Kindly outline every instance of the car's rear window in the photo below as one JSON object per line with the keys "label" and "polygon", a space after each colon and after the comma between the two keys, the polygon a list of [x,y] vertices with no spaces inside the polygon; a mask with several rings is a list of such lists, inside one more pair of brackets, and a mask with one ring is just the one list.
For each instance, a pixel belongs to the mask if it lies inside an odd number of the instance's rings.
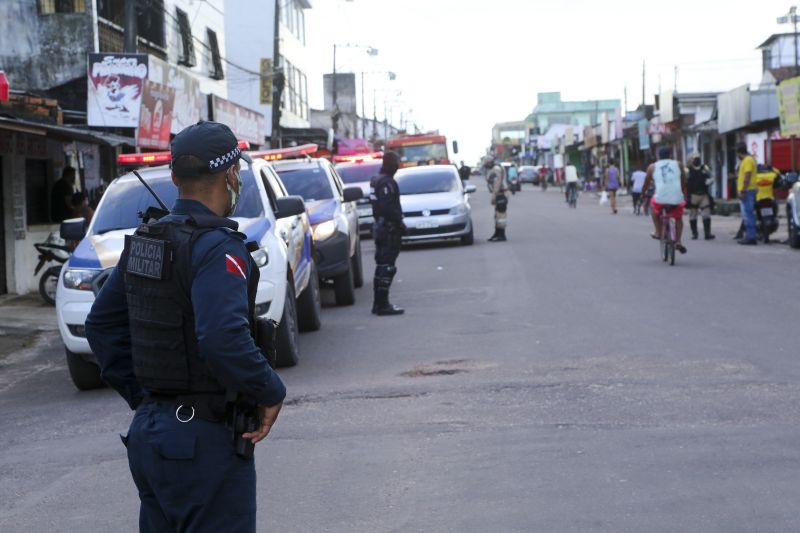
{"label": "car's rear window", "polygon": [[337,172],[342,179],[343,182],[349,184],[363,182],[369,182],[372,178],[378,174],[381,167],[382,162],[369,162],[371,163],[350,164],[340,165],[335,167]]}
{"label": "car's rear window", "polygon": [[276,169],[287,191],[291,195],[299,195],[306,201],[310,201],[330,199],[334,197],[329,178],[323,168],[315,166],[316,167],[294,168],[278,168]]}
{"label": "car's rear window", "polygon": [[[127,180],[123,182],[117,182],[110,186],[104,194],[102,204],[93,217],[92,234],[100,234],[116,230],[135,228],[142,222],[137,214],[144,211],[151,206],[158,207],[158,203],[141,183],[137,180]],[[232,218],[256,218],[264,215],[263,206],[258,189],[255,184],[252,170],[241,170],[242,188],[241,195]],[[177,198],[178,190],[169,178],[150,179],[146,181],[167,206],[171,207]]]}

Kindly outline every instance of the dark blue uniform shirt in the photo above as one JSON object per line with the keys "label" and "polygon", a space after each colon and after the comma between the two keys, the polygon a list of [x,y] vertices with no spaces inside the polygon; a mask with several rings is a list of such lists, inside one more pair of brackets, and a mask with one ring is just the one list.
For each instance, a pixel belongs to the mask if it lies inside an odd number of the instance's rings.
{"label": "dark blue uniform shirt", "polygon": [[397,182],[390,176],[383,174],[379,174],[371,180],[371,194],[370,198],[373,210],[373,215],[377,221],[380,218],[394,224],[399,225],[403,222],[403,214],[400,202],[400,192]]}
{"label": "dark blue uniform shirt", "polygon": [[[284,384],[268,364],[250,334],[248,315],[247,278],[250,274],[248,261],[236,262],[245,264],[245,273],[229,267],[228,255],[243,259],[249,253],[241,240],[232,236],[226,227],[203,233],[195,243],[192,251],[191,296],[195,317],[195,327],[200,356],[205,359],[211,373],[224,388],[249,396],[261,404],[270,406],[281,402],[286,394]],[[86,322],[86,335],[99,364],[103,380],[112,387],[135,409],[146,394],[134,375],[131,351],[128,309],[122,272],[116,267],[95,300]],[[188,215],[215,215],[204,204],[193,200],[177,199],[171,213],[162,220],[185,220]]]}

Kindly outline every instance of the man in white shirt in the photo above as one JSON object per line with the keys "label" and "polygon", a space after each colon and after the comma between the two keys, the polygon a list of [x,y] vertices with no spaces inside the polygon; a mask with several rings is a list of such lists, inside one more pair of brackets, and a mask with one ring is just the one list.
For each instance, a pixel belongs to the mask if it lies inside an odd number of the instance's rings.
{"label": "man in white shirt", "polygon": [[643,187],[646,176],[646,172],[640,169],[638,169],[633,172],[631,177],[632,181],[632,187],[631,191],[633,203],[634,213],[638,216],[641,212],[641,199]]}
{"label": "man in white shirt", "polygon": [[655,193],[651,201],[652,215],[655,231],[651,236],[656,239],[661,239],[661,229],[660,218],[662,211],[666,210],[667,216],[676,220],[675,248],[682,254],[686,253],[686,248],[681,242],[681,238],[683,226],[682,218],[685,208],[684,190],[686,189],[686,177],[683,169],[672,157],[672,149],[668,146],[663,146],[658,149],[658,162],[649,165],[643,189],[649,187],[651,183],[655,183]]}
{"label": "man in white shirt", "polygon": [[577,194],[577,188],[579,180],[576,167],[573,165],[567,165],[565,168],[565,180],[566,186],[565,195],[567,203],[570,203],[570,197],[571,193]]}

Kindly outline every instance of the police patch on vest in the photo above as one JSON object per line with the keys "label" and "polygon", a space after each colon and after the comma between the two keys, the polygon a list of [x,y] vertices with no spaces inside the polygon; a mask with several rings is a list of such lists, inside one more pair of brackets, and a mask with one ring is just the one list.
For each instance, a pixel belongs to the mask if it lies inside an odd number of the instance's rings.
{"label": "police patch on vest", "polygon": [[167,256],[166,242],[161,240],[152,239],[143,237],[136,235],[132,235],[129,239],[128,257],[126,269],[127,273],[158,280],[163,280],[166,276],[165,260]]}

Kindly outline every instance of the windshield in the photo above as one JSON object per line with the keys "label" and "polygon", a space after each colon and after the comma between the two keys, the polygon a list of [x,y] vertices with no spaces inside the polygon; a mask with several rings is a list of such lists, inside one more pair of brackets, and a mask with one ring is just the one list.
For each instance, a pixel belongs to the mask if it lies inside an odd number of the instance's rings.
{"label": "windshield", "polygon": [[379,162],[356,164],[337,166],[336,170],[343,182],[349,184],[363,182],[369,182],[372,178],[378,174],[382,164],[379,160]]}
{"label": "windshield", "polygon": [[[145,211],[149,206],[158,207],[158,203],[141,183],[137,180],[127,180],[123,182],[117,182],[108,188],[103,197],[102,205],[93,216],[92,234],[101,234],[110,231],[135,228],[142,222],[137,213]],[[251,171],[242,169],[241,174],[243,185],[240,198],[235,211],[231,218],[256,218],[264,215],[262,202]],[[147,179],[148,183],[167,206],[172,206],[177,198],[177,189],[169,178]]]}
{"label": "windshield", "polygon": [[398,173],[396,178],[401,194],[405,195],[455,192],[459,190],[459,181],[454,172],[446,171],[439,171],[437,172],[428,172]]}
{"label": "windshield", "polygon": [[312,168],[299,168],[277,169],[280,177],[289,195],[299,195],[306,201],[324,200],[333,198],[333,193],[329,179],[323,168],[316,166]]}
{"label": "windshield", "polygon": [[405,163],[426,162],[432,160],[440,161],[447,158],[446,144],[428,144],[409,146],[399,146],[391,149],[396,152],[400,155],[401,162]]}

